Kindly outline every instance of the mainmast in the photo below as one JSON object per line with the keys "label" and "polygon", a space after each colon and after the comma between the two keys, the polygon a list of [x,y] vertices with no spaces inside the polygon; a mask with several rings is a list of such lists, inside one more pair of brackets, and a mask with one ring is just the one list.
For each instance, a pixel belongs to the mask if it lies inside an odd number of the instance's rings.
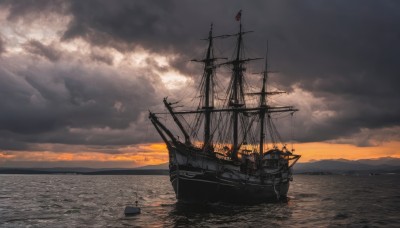
{"label": "mainmast", "polygon": [[213,24],[211,24],[210,32],[208,37],[209,43],[205,60],[204,61],[204,69],[205,83],[204,94],[205,96],[203,109],[204,109],[205,118],[204,131],[204,151],[208,151],[212,144],[211,143],[210,127],[211,125],[211,114],[210,110],[213,109],[214,103],[213,96],[213,92],[212,79],[214,67],[213,44],[213,35],[212,37]]}
{"label": "mainmast", "polygon": [[268,76],[268,63],[267,59],[268,55],[268,42],[267,44],[267,48],[265,60],[265,68],[263,74],[262,87],[260,97],[260,123],[260,150],[259,152],[261,157],[262,157],[264,150],[264,143],[265,135],[264,130],[265,115],[267,107],[266,97],[267,93],[266,88],[266,84]]}
{"label": "mainmast", "polygon": [[229,101],[228,106],[232,109],[233,115],[233,139],[232,152],[231,156],[232,160],[237,160],[238,156],[238,152],[240,148],[239,141],[239,113],[244,109],[246,109],[246,106],[244,96],[244,76],[243,72],[245,71],[244,64],[249,61],[254,60],[260,59],[261,58],[245,59],[242,58],[243,40],[243,34],[247,33],[252,31],[242,32],[241,13],[240,10],[236,17],[236,20],[239,21],[239,31],[237,41],[236,51],[234,60],[223,64],[232,64],[233,68],[232,69],[233,73],[230,88]]}
{"label": "mainmast", "polygon": [[242,32],[241,11],[236,15],[236,20],[239,21],[239,33],[233,35],[238,36],[237,40],[235,58],[231,61],[226,62],[218,65],[223,65],[230,64],[233,66],[232,69],[233,72],[229,92],[229,101],[228,105],[229,109],[233,114],[232,118],[233,126],[233,138],[231,158],[233,160],[237,160],[238,156],[238,152],[240,148],[239,141],[239,113],[247,111],[244,96],[244,76],[243,72],[245,71],[244,64],[249,61],[254,60],[260,59],[261,58],[245,59],[242,58],[243,40],[243,34],[251,32],[252,31]]}
{"label": "mainmast", "polygon": [[[238,125],[239,113],[236,109],[244,105],[244,99],[240,99],[243,95],[243,91],[240,89],[243,87],[242,83],[243,71],[242,64],[240,61],[240,56],[242,41],[242,25],[240,20],[239,32],[238,35],[236,58],[233,62],[233,79],[232,90],[230,98],[229,106],[233,107],[233,142],[232,155],[232,159],[237,159],[238,152],[239,148],[238,141]],[[243,104],[239,101],[242,100]]]}

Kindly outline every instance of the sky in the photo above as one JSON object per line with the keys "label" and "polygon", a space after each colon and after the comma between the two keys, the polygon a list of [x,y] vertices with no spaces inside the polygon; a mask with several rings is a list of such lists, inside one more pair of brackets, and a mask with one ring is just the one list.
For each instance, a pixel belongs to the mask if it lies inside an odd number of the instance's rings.
{"label": "sky", "polygon": [[[214,26],[214,35],[237,33],[238,25],[234,15],[242,9],[242,22],[245,30],[256,31],[244,37],[247,57],[263,57],[268,43],[269,66],[279,72],[271,76],[271,85],[289,92],[286,96],[278,97],[277,101],[295,106],[300,110],[295,116],[294,137],[296,152],[302,155],[301,162],[325,159],[353,159],[388,157],[400,157],[400,56],[400,1],[350,0],[267,1],[263,0],[247,1],[230,0],[212,1],[160,1],[148,0],[126,1],[0,1],[0,167],[133,167],[168,162],[168,155],[164,145],[148,119],[148,110],[162,110],[162,98],[167,96],[176,100],[194,93],[196,85],[202,74],[202,66],[189,61],[203,56],[207,44],[200,39],[206,38],[211,22]],[[216,43],[216,54],[231,57],[234,40]],[[249,66],[248,72],[260,72],[264,66],[260,63]],[[221,70],[222,81],[230,76],[226,71]],[[250,73],[249,80],[258,81]]]}

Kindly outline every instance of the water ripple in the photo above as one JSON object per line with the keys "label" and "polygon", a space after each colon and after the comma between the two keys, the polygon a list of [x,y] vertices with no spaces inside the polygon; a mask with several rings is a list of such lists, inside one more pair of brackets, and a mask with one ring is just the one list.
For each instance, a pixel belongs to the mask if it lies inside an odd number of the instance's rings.
{"label": "water ripple", "polygon": [[[399,176],[360,177],[350,176],[316,176],[296,175],[289,192],[288,200],[275,203],[268,203],[253,205],[241,205],[218,203],[194,206],[176,203],[175,196],[167,176],[93,176],[71,175],[0,175],[0,227],[148,227],[185,227],[189,226],[204,227],[214,226],[219,227],[338,227],[346,226],[353,227],[400,227],[400,195]],[[143,214],[131,217],[125,217],[123,211],[125,206],[133,203],[136,199],[136,192]]]}

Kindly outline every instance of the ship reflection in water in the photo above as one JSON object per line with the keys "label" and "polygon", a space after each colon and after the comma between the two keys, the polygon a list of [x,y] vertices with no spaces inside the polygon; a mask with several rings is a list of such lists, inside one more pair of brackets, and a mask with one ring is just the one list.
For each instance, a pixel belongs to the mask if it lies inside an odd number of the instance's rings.
{"label": "ship reflection in water", "polygon": [[[133,227],[155,227],[192,226],[205,227],[214,226],[245,227],[249,226],[260,227],[336,227],[340,226],[361,227],[400,227],[399,215],[400,211],[400,187],[398,175],[362,176],[351,176],[329,175],[320,176],[308,175],[296,175],[291,185],[291,190],[288,195],[289,200],[272,203],[246,204],[215,203],[204,206],[200,205],[188,205],[176,203],[175,194],[167,176],[110,176],[60,175],[0,175],[0,227]],[[124,207],[136,200],[135,192],[139,193],[139,205],[142,210],[142,214],[132,217],[124,217]]]}

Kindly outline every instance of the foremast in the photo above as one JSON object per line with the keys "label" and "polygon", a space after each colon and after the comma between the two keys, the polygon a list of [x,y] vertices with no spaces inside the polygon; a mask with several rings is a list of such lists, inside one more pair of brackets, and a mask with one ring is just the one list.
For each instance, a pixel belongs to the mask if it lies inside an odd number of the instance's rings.
{"label": "foremast", "polygon": [[213,24],[211,24],[208,39],[209,42],[207,50],[206,57],[202,62],[204,62],[204,71],[203,76],[204,80],[204,86],[203,90],[204,98],[203,108],[205,117],[204,130],[204,143],[203,147],[204,151],[212,152],[211,121],[211,111],[214,107],[213,79],[215,66],[214,65],[215,60],[213,50],[213,38],[212,34],[213,28]]}
{"label": "foremast", "polygon": [[[225,58],[218,58],[214,57],[213,42],[214,38],[224,38],[228,37],[227,35],[213,36],[213,24],[211,24],[209,34],[205,40],[208,40],[208,45],[205,59],[199,60],[191,60],[196,62],[200,62],[204,64],[204,68],[203,72],[202,83],[201,96],[203,100],[201,103],[202,107],[201,106],[200,112],[204,114],[205,118],[204,127],[204,138],[203,151],[209,153],[213,153],[213,137],[211,133],[212,117],[212,113],[214,110],[214,84],[215,70],[217,66],[215,65],[215,61],[219,59],[227,59]],[[190,113],[196,113],[195,111]]]}
{"label": "foremast", "polygon": [[214,97],[212,85],[212,77],[214,73],[214,63],[213,48],[212,25],[211,23],[210,33],[209,31],[208,38],[208,42],[209,40],[207,51],[207,55],[204,64],[205,83],[204,87],[205,93],[204,106],[203,106],[205,118],[204,129],[204,148],[207,152],[211,144],[210,130],[211,126],[211,114],[210,109],[214,109]]}

